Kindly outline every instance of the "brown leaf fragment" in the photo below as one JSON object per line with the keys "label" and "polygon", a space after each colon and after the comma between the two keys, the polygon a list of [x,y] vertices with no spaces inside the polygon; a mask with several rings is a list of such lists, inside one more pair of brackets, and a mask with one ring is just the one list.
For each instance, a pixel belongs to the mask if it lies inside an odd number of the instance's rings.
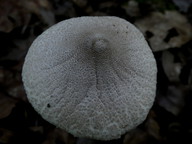
{"label": "brown leaf fragment", "polygon": [[52,8],[48,0],[40,0],[42,1],[36,0],[29,0],[27,1],[23,0],[23,6],[31,13],[33,13],[40,17],[44,23],[48,24],[48,26],[50,26],[54,24],[55,22],[55,20],[53,12],[52,11],[51,12]]}
{"label": "brown leaf fragment", "polygon": [[123,144],[140,144],[147,143],[148,135],[149,134],[145,131],[138,129],[134,129],[136,130],[133,130],[125,135],[124,141]]}
{"label": "brown leaf fragment", "polygon": [[124,10],[125,8],[126,13],[131,16],[133,17],[137,17],[141,15],[139,8],[139,6],[138,2],[135,1],[135,0],[131,0],[129,1],[121,7],[123,7]]}
{"label": "brown leaf fragment", "polygon": [[45,144],[55,144],[56,141],[58,141],[62,143],[69,144],[75,144],[76,140],[76,138],[75,138],[70,134],[69,134],[63,130],[57,128],[50,130],[47,134],[47,136],[44,142],[42,143]]}
{"label": "brown leaf fragment", "polygon": [[146,125],[147,130],[148,134],[158,140],[161,140],[160,131],[160,127],[156,120],[155,121],[156,116],[155,112],[151,110],[149,114],[145,125]]}
{"label": "brown leaf fragment", "polygon": [[4,94],[0,92],[0,119],[7,117],[11,112],[13,108],[17,102],[17,100],[10,98],[9,97],[4,95]]}
{"label": "brown leaf fragment", "polygon": [[142,32],[145,35],[149,42],[153,51],[156,52],[156,51],[160,51],[171,48],[178,48],[180,47],[192,39],[192,27],[185,16],[176,11],[165,11],[165,13],[155,12],[152,13],[148,16],[144,18],[140,19],[138,19],[135,23],[135,24]]}
{"label": "brown leaf fragment", "polygon": [[27,101],[26,95],[24,89],[23,84],[21,78],[21,73],[17,71],[19,68],[20,70],[22,65],[19,66],[14,68],[17,69],[15,70],[7,70],[4,68],[0,69],[0,86],[2,86],[3,92],[8,95],[7,98],[8,100],[12,98],[13,98],[13,100],[17,99],[18,100]]}
{"label": "brown leaf fragment", "polygon": [[76,5],[82,8],[86,6],[88,1],[86,0],[72,0]]}
{"label": "brown leaf fragment", "polygon": [[185,104],[185,101],[184,88],[181,86],[170,85],[168,88],[168,90],[166,96],[163,96],[158,99],[158,104],[168,111],[177,116],[181,111],[183,108]]}
{"label": "brown leaf fragment", "polygon": [[49,1],[47,0],[24,0],[1,0],[0,3],[0,31],[5,32],[7,33],[11,31],[15,28],[20,26],[24,26],[28,25],[31,18],[31,14],[34,14],[41,18],[49,27],[55,23],[55,19],[52,11],[51,10],[52,7],[51,6]]}
{"label": "brown leaf fragment", "polygon": [[23,85],[20,83],[17,83],[10,85],[7,90],[7,92],[10,96],[19,100],[26,101],[27,101],[27,97],[26,97]]}
{"label": "brown leaf fragment", "polygon": [[181,72],[182,66],[182,64],[178,62],[176,64],[174,61],[174,55],[167,51],[164,51],[162,54],[162,63],[164,70],[165,73],[169,80],[169,81],[174,82],[178,82],[180,81],[179,76]]}
{"label": "brown leaf fragment", "polygon": [[6,144],[11,143],[11,138],[13,137],[14,133],[12,131],[2,128],[0,128],[0,143],[2,144]]}
{"label": "brown leaf fragment", "polygon": [[0,31],[4,32],[8,32],[7,33],[14,29],[16,27],[24,25],[27,25],[30,19],[30,15],[28,11],[21,5],[21,0],[16,0],[18,1],[12,0],[1,0],[0,3]]}

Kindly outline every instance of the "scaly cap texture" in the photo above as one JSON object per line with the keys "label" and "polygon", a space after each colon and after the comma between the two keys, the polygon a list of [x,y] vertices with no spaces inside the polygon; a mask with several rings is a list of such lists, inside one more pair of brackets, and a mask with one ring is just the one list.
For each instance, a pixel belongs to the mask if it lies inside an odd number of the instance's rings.
{"label": "scaly cap texture", "polygon": [[44,119],[78,137],[85,137],[102,140],[109,140],[118,138],[126,132],[134,128],[139,124],[144,121],[153,103],[156,89],[156,64],[152,52],[140,31],[127,21],[116,17],[80,17],[63,21],[53,26],[40,35],[32,44],[25,59],[22,74],[25,89],[29,100],[37,112],[41,114]]}

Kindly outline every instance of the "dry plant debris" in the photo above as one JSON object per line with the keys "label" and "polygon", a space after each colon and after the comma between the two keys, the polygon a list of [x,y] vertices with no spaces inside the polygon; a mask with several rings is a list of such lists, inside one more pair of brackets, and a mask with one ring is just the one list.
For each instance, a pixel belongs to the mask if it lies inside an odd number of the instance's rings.
{"label": "dry plant debris", "polygon": [[[192,4],[191,0],[174,0],[170,1],[164,0],[87,0],[26,0],[0,0],[0,92],[0,143],[5,144],[13,144],[17,143],[22,144],[97,144],[166,144],[179,144],[183,143],[188,144],[192,144],[192,95],[192,30]],[[33,109],[27,101],[21,80],[21,70],[26,53],[30,45],[35,38],[50,26],[62,20],[74,17],[86,15],[90,16],[97,15],[114,15],[125,19],[137,25],[144,34],[152,49],[155,56],[158,68],[156,100],[152,109],[146,120],[134,130],[126,134],[119,139],[114,141],[96,141],[92,140],[75,138],[69,134],[61,130],[56,128],[42,119]]]}

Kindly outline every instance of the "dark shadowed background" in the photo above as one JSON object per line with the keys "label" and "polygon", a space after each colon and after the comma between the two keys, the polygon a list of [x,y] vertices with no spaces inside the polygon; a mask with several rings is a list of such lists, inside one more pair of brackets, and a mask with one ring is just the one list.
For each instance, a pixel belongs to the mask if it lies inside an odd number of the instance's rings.
{"label": "dark shadowed background", "polygon": [[[182,144],[192,144],[192,0],[0,0],[0,144]],[[142,32],[145,36],[153,52],[156,59],[158,68],[156,100],[146,120],[135,129],[123,135],[121,139],[106,142],[83,139],[76,138],[66,132],[56,128],[44,120],[36,113],[27,100],[21,79],[21,72],[24,58],[33,40],[45,30],[54,24],[58,22],[69,18],[81,16],[117,16],[125,19],[136,25]]]}

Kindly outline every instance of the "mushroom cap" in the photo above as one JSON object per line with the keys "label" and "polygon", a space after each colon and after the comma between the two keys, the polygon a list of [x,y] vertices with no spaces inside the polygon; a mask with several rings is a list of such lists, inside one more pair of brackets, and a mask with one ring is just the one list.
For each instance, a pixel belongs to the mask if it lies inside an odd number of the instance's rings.
{"label": "mushroom cap", "polygon": [[26,56],[23,68],[22,75],[25,89],[29,100],[35,109],[44,119],[78,137],[86,137],[101,140],[109,140],[118,138],[126,132],[134,128],[144,121],[154,101],[156,88],[156,74],[157,72],[155,59],[148,45],[140,31],[130,23],[120,18],[107,16],[103,17],[82,17],[65,20],[53,26],[41,34],[32,44]]}

